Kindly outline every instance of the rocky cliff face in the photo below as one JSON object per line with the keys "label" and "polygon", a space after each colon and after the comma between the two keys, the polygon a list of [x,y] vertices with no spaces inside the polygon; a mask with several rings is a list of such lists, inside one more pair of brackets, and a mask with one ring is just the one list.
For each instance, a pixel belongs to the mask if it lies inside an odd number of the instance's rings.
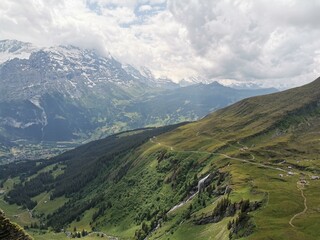
{"label": "rocky cliff face", "polygon": [[[156,89],[166,89],[165,83],[159,84],[152,74],[147,76],[131,66],[129,67],[121,64],[110,55],[101,55],[94,50],[82,49],[72,46],[61,46],[46,48],[37,48],[28,43],[9,40],[0,41],[0,81],[1,85],[0,92],[0,134],[9,140],[26,139],[36,141],[52,141],[77,139],[81,135],[90,135],[92,130],[120,120],[117,116],[126,105],[137,98]],[[172,87],[173,81],[167,85]]]}
{"label": "rocky cliff face", "polygon": [[[120,63],[109,54],[101,54],[94,50],[80,48],[73,46],[60,46],[44,48],[36,48],[32,44],[11,40],[2,40],[0,46],[0,162],[2,157],[15,155],[15,159],[39,157],[48,149],[56,154],[63,142],[69,144],[78,144],[85,141],[97,139],[122,131],[149,126],[158,126],[199,119],[212,111],[230,104],[240,99],[251,96],[271,92],[258,90],[250,91],[243,91],[225,87],[217,83],[192,85],[187,87],[180,87],[167,78],[157,79],[148,68],[142,67],[138,69],[132,66]],[[49,143],[51,146],[44,146],[43,143]],[[36,152],[34,146],[41,149]],[[12,144],[17,148],[12,150]]]}
{"label": "rocky cliff face", "polygon": [[34,239],[32,238],[19,226],[18,225],[11,222],[10,221],[10,220],[6,218],[3,211],[1,209],[0,211],[0,239],[3,240],[30,240]]}

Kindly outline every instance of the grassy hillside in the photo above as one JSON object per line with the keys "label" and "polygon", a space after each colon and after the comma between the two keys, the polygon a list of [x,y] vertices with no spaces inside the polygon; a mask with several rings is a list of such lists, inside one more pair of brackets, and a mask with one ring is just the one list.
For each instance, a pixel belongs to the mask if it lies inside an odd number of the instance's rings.
{"label": "grassy hillside", "polygon": [[[26,189],[24,199],[35,201],[35,210],[40,209],[43,214],[32,217],[46,225],[45,235],[63,229],[67,234],[84,229],[89,232],[115,236],[122,239],[204,239],[317,239],[320,233],[317,227],[320,223],[319,199],[320,195],[320,182],[317,178],[320,174],[320,162],[318,158],[320,150],[319,134],[320,130],[320,78],[308,85],[279,93],[246,99],[226,108],[209,115],[200,121],[164,129],[141,130],[115,135],[104,140],[91,143],[52,159],[49,164],[44,164],[42,169],[35,173],[31,171],[23,177],[22,171],[3,175],[12,177],[19,176],[22,186],[37,185],[40,190],[35,193]],[[40,205],[48,194],[50,198],[46,202],[59,201],[60,206],[47,212]],[[14,203],[14,191],[20,188],[18,184],[7,189],[6,201]],[[8,185],[8,180],[4,180],[4,185]]]}

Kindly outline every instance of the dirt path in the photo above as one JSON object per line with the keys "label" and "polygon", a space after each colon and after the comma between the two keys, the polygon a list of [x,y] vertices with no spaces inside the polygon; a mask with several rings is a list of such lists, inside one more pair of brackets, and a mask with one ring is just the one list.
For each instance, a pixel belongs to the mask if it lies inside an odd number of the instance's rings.
{"label": "dirt path", "polygon": [[[193,153],[198,153],[213,154],[222,156],[226,158],[234,160],[243,162],[254,165],[270,169],[279,171],[284,172],[286,173],[287,171],[282,169],[278,167],[276,167],[265,165],[261,163],[251,162],[255,160],[255,156],[253,154],[249,154],[251,155],[251,159],[244,159],[232,157],[228,155],[221,153],[217,153],[205,151],[187,150],[175,150],[176,152]],[[170,146],[154,141],[158,138],[154,137],[149,140],[153,143],[157,143],[157,144],[168,148],[172,151],[175,149],[171,146]]]}
{"label": "dirt path", "polygon": [[293,227],[294,227],[296,226],[292,223],[295,218],[301,215],[305,214],[308,209],[307,204],[307,199],[304,194],[303,189],[304,185],[300,186],[299,182],[297,182],[297,186],[298,190],[300,190],[302,198],[304,199],[304,209],[303,211],[296,214],[290,219],[289,224]]}
{"label": "dirt path", "polygon": [[[30,218],[31,220],[34,219],[33,216],[33,211],[37,208],[40,203],[44,201],[44,199],[48,196],[50,192],[47,192],[43,198],[37,202],[37,205],[32,209],[31,210],[27,209],[25,210],[27,211],[24,211],[18,214],[14,215],[15,216],[19,217],[21,220],[21,215],[26,214],[24,213],[29,213]],[[4,199],[3,201],[5,202]]]}
{"label": "dirt path", "polygon": [[[261,163],[251,162],[255,160],[255,156],[254,155],[250,153],[251,157],[251,159],[244,159],[232,157],[226,154],[221,153],[217,153],[205,151],[185,150],[175,150],[176,152],[193,153],[206,154],[210,154],[219,155],[224,157],[230,159],[246,163],[266,168],[283,172],[288,172],[278,167],[276,167],[265,165]],[[172,146],[166,145],[162,143],[156,141],[158,137],[154,137],[149,140],[152,142],[152,143],[160,145],[170,149],[172,152],[174,148]],[[168,213],[169,213],[175,210],[176,209],[181,207],[195,196],[198,192],[195,193],[195,194],[190,197],[187,201],[183,202],[180,203],[176,205],[171,209],[170,209]],[[243,145],[242,145],[242,146],[246,147]]]}
{"label": "dirt path", "polygon": [[38,201],[36,206],[32,209],[30,210],[31,212],[36,209],[39,205],[40,203],[44,202],[45,198],[47,198],[50,193],[51,192],[47,192],[44,196],[43,198]]}
{"label": "dirt path", "polygon": [[[251,159],[243,159],[229,156],[229,155],[221,153],[210,152],[206,151],[186,150],[179,150],[175,149],[176,152],[193,153],[206,154],[210,154],[219,155],[225,157],[225,158],[234,160],[266,168],[278,171],[284,172],[286,173],[287,171],[278,167],[275,167],[267,165],[261,163],[253,162],[251,162],[255,160],[255,156],[254,155],[250,153],[251,157]],[[293,228],[294,226],[291,222],[298,216],[305,213],[307,210],[306,199],[303,192],[302,188],[298,187],[304,200],[305,209],[301,212],[292,217],[289,223]],[[169,210],[168,213],[169,213],[181,207],[195,196],[198,192],[198,190],[195,194],[190,197],[187,201],[183,202],[180,203]],[[155,144],[163,146],[170,149],[172,152],[174,149],[172,146],[166,145],[162,143],[155,141],[158,139],[155,137],[151,138],[150,137],[150,142],[154,143]],[[220,197],[216,199],[213,203],[213,204],[219,200],[219,199],[224,196],[220,196]],[[246,146],[239,143],[239,145],[242,145],[243,147],[247,147]],[[197,131],[196,136],[200,135]],[[268,194],[268,202],[269,200],[269,192]],[[232,146],[235,148],[237,147]]]}
{"label": "dirt path", "polygon": [[250,161],[255,160],[255,158],[251,153],[252,159],[248,160],[247,159],[243,159],[232,157],[228,155],[219,153],[215,153],[213,154],[217,154],[233,160],[235,160],[247,163],[258,166],[271,169],[274,170],[275,170],[283,172],[287,172],[287,171],[282,169],[278,167],[274,167],[262,164],[260,163],[252,162]]}

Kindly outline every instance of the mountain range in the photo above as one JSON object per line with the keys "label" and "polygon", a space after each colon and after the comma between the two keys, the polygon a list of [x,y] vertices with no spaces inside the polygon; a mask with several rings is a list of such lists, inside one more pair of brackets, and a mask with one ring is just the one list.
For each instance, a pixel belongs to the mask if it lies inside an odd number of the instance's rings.
{"label": "mountain range", "polygon": [[0,93],[0,157],[2,161],[9,160],[37,158],[45,158],[56,154],[88,141],[101,138],[111,134],[126,130],[150,126],[158,126],[196,120],[215,110],[233,103],[244,98],[276,91],[276,89],[267,89],[241,90],[229,88],[215,82],[207,85],[199,84],[182,87],[166,78],[155,78],[151,71],[144,67],[137,69],[132,66],[120,63],[109,54],[101,54],[93,49],[81,49],[74,46],[36,47],[31,44],[13,40],[1,40],[0,45],[0,80],[1,84]]}
{"label": "mountain range", "polygon": [[320,164],[319,159],[320,77],[313,82],[304,86],[277,93],[245,99],[210,114],[198,121],[157,128],[143,128],[116,134],[84,145],[48,160],[25,161],[10,163],[0,169],[2,192],[0,208],[12,213],[12,218],[22,225],[37,239],[63,239],[77,235],[80,230],[86,235],[119,239],[245,239],[263,240],[268,239],[316,240],[319,236],[319,186]]}

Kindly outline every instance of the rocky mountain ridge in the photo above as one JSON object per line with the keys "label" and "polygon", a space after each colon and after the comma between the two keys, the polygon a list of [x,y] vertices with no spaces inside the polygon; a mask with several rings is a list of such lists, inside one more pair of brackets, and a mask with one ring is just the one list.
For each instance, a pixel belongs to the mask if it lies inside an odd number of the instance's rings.
{"label": "rocky mountain ridge", "polygon": [[[204,88],[202,84],[185,87],[180,87],[167,78],[157,79],[148,68],[143,67],[138,70],[132,66],[120,63],[109,54],[105,56],[100,54],[96,50],[84,49],[73,46],[64,46],[37,48],[30,44],[12,40],[2,40],[0,44],[0,57],[3,61],[0,65],[0,151],[1,155],[17,158],[29,158],[29,153],[35,152],[34,148],[23,149],[30,143],[35,144],[41,144],[39,151],[46,152],[47,146],[43,146],[43,142],[50,142],[49,148],[56,150],[59,142],[76,143],[100,138],[121,131],[148,126],[157,126],[177,123],[183,121],[192,121],[200,118],[212,111],[230,104],[243,98],[275,91],[270,89],[248,91],[236,90],[213,83]],[[12,144],[19,148],[13,150]]]}

